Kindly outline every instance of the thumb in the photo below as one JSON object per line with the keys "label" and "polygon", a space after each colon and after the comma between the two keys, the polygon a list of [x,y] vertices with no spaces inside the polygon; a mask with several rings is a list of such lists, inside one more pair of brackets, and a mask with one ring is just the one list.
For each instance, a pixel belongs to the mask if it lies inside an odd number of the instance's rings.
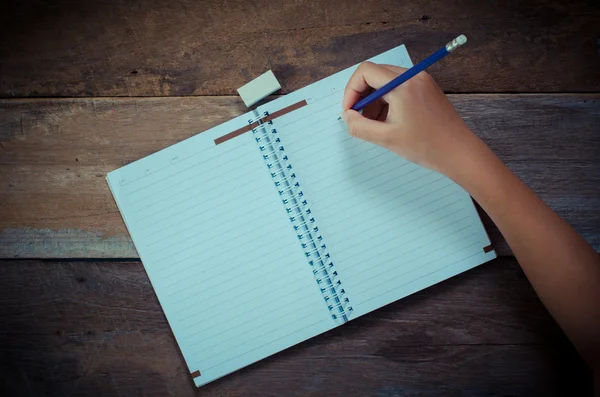
{"label": "thumb", "polygon": [[389,132],[389,125],[383,122],[369,119],[363,116],[355,110],[350,109],[343,112],[342,116],[347,125],[349,134],[354,137],[377,144],[381,145],[384,143]]}

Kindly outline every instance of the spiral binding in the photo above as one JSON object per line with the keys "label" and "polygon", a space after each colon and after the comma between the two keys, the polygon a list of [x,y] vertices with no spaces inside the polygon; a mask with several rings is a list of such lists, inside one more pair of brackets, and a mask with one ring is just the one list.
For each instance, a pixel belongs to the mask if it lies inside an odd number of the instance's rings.
{"label": "spiral binding", "polygon": [[322,294],[333,319],[346,322],[350,313],[353,310],[334,265],[308,204],[280,138],[270,119],[265,124],[262,120],[269,115],[269,111],[260,116],[255,112],[256,118],[248,120],[249,124],[258,124],[252,131],[253,136],[258,145],[291,222]]}

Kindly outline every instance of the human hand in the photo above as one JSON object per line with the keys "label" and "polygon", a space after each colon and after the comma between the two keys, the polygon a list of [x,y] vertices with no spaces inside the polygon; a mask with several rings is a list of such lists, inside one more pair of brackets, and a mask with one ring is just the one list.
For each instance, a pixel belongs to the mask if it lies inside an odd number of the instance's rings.
{"label": "human hand", "polygon": [[422,72],[407,81],[364,109],[362,114],[350,109],[358,100],[384,85],[407,69],[389,65],[380,65],[365,61],[355,70],[346,87],[343,101],[344,117],[351,135],[384,147],[417,164],[448,175],[457,167],[462,156],[467,156],[482,145],[485,146],[465,124],[445,95],[429,74]]}

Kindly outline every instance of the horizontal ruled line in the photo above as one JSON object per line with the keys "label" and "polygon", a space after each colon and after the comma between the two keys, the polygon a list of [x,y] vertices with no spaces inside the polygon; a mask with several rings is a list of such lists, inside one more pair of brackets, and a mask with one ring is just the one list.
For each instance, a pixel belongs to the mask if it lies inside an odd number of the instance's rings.
{"label": "horizontal ruled line", "polygon": [[[303,277],[301,278],[297,277],[291,281],[277,288],[282,289],[289,287],[291,285],[298,283],[302,279],[306,279]],[[268,291],[267,293],[253,298],[248,300],[244,300],[242,304],[246,304],[263,298],[267,295],[272,294],[273,291]],[[193,313],[195,317],[209,310],[209,308],[201,311]],[[304,289],[303,285],[301,289],[292,290],[291,292],[294,293]],[[187,326],[189,327],[183,328],[186,329],[192,327],[198,323]],[[239,295],[234,298],[238,298],[244,294]],[[230,303],[226,301],[221,304]],[[179,310],[178,313],[180,313],[184,310]],[[246,293],[252,291],[245,291]],[[214,305],[213,307],[211,309],[214,309]]]}
{"label": "horizontal ruled line", "polygon": [[[260,244],[256,244],[254,243],[264,238],[261,236],[256,237],[258,238],[245,242],[242,246],[250,244],[257,245],[254,249],[244,251],[244,253],[238,255],[231,258],[227,258],[227,262],[233,262],[241,257],[245,257],[258,250],[263,248]],[[189,266],[184,268],[178,269],[178,273],[175,273],[163,276],[163,280],[169,279],[174,275],[176,275],[180,272],[186,271],[195,266],[195,263]],[[223,252],[219,252],[212,256],[207,258],[203,258],[203,261],[209,262],[216,258],[223,257]],[[169,288],[177,284],[181,281],[185,281],[185,279],[173,283],[166,286],[165,288]],[[213,276],[216,277],[228,272],[229,271],[224,271]],[[193,276],[199,274],[200,272],[195,273],[188,273],[188,276]],[[276,231],[282,231],[283,227],[275,230]],[[221,246],[220,244],[216,246],[211,246],[214,248]],[[174,264],[167,267],[172,269]],[[187,259],[195,257],[197,255],[193,255]],[[183,259],[180,263],[186,262]]]}
{"label": "horizontal ruled line", "polygon": [[[249,269],[242,273],[240,272],[226,280],[221,284],[213,283],[211,288],[207,288],[197,293],[186,296],[184,298],[171,302],[176,305],[177,305],[190,299],[199,299],[200,295],[213,290],[217,292],[215,295],[210,295],[207,297],[203,297],[202,300],[210,300],[217,296],[221,296],[229,292],[237,289],[245,284],[261,279],[265,279],[270,280],[266,277],[269,276],[275,277],[279,276],[276,272],[268,271],[260,273],[256,270],[264,269],[268,264],[272,264],[273,262],[266,264],[260,262],[259,265],[253,268]],[[240,297],[250,292],[263,288],[262,283],[255,288],[250,290],[246,290],[241,294],[236,295],[235,297]],[[253,278],[246,278],[243,276],[252,273]],[[242,279],[242,283],[238,284],[234,284],[234,281]],[[181,312],[190,308],[188,307],[179,310],[176,312]],[[226,289],[222,288],[222,284],[226,284]],[[233,298],[229,300],[234,300]]]}
{"label": "horizontal ruled line", "polygon": [[[361,305],[365,304],[365,303],[384,295],[403,286],[414,282],[443,270],[447,268],[460,262],[481,254],[482,253],[478,252],[471,255],[463,257],[449,264],[445,264],[444,266],[424,275],[417,278],[412,279],[405,283],[397,285],[377,295],[365,300],[360,301]],[[462,249],[454,252],[450,255],[472,248],[478,245],[478,243],[475,243]],[[399,278],[404,276],[410,272],[398,275],[392,278],[389,278],[385,281],[392,281]],[[421,268],[425,266],[434,262],[440,259],[436,259],[422,266]],[[357,295],[356,297],[357,301],[360,296],[361,295]],[[374,287],[373,289],[378,287]]]}
{"label": "horizontal ruled line", "polygon": [[[313,316],[309,314],[302,317],[294,319],[293,321],[285,323],[275,328],[269,329],[269,332],[273,332],[278,331],[287,327],[295,323],[301,323],[305,319]],[[230,346],[226,349],[220,351],[210,356],[206,357],[202,357],[202,359],[207,361],[214,357],[218,356],[223,354],[247,343],[248,342],[244,341],[236,345]],[[204,351],[209,349],[205,349],[195,354],[197,356]],[[248,333],[252,330],[246,330]],[[293,332],[287,335],[293,335]],[[224,342],[216,345],[217,346],[224,343]],[[316,323],[323,322],[321,320]],[[265,327],[264,323],[262,327]],[[229,342],[231,341],[224,341]]]}
{"label": "horizontal ruled line", "polygon": [[[390,224],[388,223],[405,215],[413,214],[418,210],[437,203],[437,201],[444,199],[456,194],[456,191],[453,191],[435,200],[427,202],[420,206],[413,209],[408,210],[398,214],[398,213],[393,214],[393,217],[387,217],[384,222]],[[458,199],[443,207],[439,207],[434,210],[424,214],[418,214],[422,217],[426,216],[446,208],[451,205],[461,201]],[[364,232],[378,228],[382,223],[373,225],[368,228],[361,230]],[[405,203],[408,204],[419,200],[429,195],[425,194]],[[335,225],[340,223],[351,218],[352,214],[347,217],[337,222],[331,224]],[[401,225],[393,225],[393,228],[397,228],[401,226],[406,225],[406,222]],[[408,222],[412,222],[413,220]]]}
{"label": "horizontal ruled line", "polygon": [[[143,174],[137,177],[133,181],[128,181],[127,185],[138,182],[148,177],[153,175],[158,172],[169,168],[175,164],[169,162],[168,164],[161,167],[155,168],[153,166],[152,172]],[[177,163],[178,164],[195,156],[204,153],[208,152],[211,148],[209,147],[204,149],[185,157],[181,158]],[[200,132],[187,139],[191,139],[202,132]]]}
{"label": "horizontal ruled line", "polygon": [[[325,321],[326,320],[320,320],[304,327],[298,329],[294,332],[289,334],[270,341],[264,344],[258,346],[250,350],[244,351],[244,354],[247,354],[264,347],[274,343],[278,341],[293,335],[298,332],[312,327]],[[224,364],[225,363],[233,360],[239,357],[237,356],[230,359],[221,362],[210,367],[205,369],[206,371]]]}
{"label": "horizontal ruled line", "polygon": [[[378,247],[385,246],[390,246],[389,243],[397,238],[411,234],[427,225],[424,225],[407,231],[399,236],[395,236],[384,241],[380,241],[377,245],[370,246],[369,249],[378,252],[368,258],[374,259],[390,252],[398,249],[398,247],[391,247],[385,250],[378,250]],[[436,231],[441,231],[458,223],[468,219],[468,215],[455,221],[440,227]],[[403,247],[410,243],[411,243],[428,236],[424,235],[420,235],[408,240],[403,241],[400,246]],[[438,240],[428,240],[422,245],[416,248],[419,249]],[[354,263],[352,266],[343,266],[346,271],[358,265],[358,263]],[[436,222],[448,217],[448,215],[437,219]],[[450,215],[454,215],[462,211],[459,210]],[[346,258],[340,258],[342,264]],[[401,255],[406,254],[403,251]],[[462,227],[460,231],[464,230]]]}
{"label": "horizontal ruled line", "polygon": [[[208,239],[199,241],[197,243],[187,247],[180,249],[176,255],[186,252],[193,248],[206,243],[206,242],[214,240],[230,233],[224,232],[213,236]],[[169,255],[156,259],[154,259],[150,262],[153,264],[162,261],[167,258],[175,256],[170,254]],[[258,220],[264,217],[266,214],[261,213],[253,218],[247,220],[250,222]],[[212,232],[209,230],[202,230],[191,237],[198,237],[204,234]],[[231,219],[231,220],[221,223],[220,226],[234,222],[239,221],[235,219]],[[230,239],[235,236],[229,236]],[[198,227],[195,224],[194,227]],[[174,236],[178,234],[177,232]],[[239,236],[234,237],[240,237]]]}
{"label": "horizontal ruled line", "polygon": [[[147,209],[166,201],[183,193],[189,192],[189,187],[186,186],[182,189],[170,195],[152,203],[142,207],[137,208],[136,210],[132,212],[132,216]],[[184,200],[177,202],[169,201],[170,206],[177,205],[195,198],[195,196],[190,196]],[[238,188],[243,187],[256,182],[253,180],[248,180],[247,182],[239,185]],[[199,173],[197,176],[189,178],[185,181],[188,183],[192,180],[204,175]],[[229,182],[225,182],[218,185],[211,185],[211,189],[212,188],[223,186],[229,184]],[[153,211],[155,212],[169,208],[169,206]],[[226,181],[225,175],[221,174],[220,177]],[[230,171],[238,171],[239,173],[239,168],[235,168]],[[210,180],[203,180],[201,184],[204,184]],[[133,204],[138,204],[138,202],[134,202]],[[257,170],[260,168],[256,168],[253,170]]]}
{"label": "horizontal ruled line", "polygon": [[[186,337],[190,338],[196,335],[201,334],[206,334],[206,331],[213,329],[238,317],[240,317],[236,315],[221,319],[221,322],[211,322],[211,326],[201,329],[197,330],[193,333],[186,336]],[[285,303],[274,308],[270,306],[268,314],[276,312],[281,309],[285,309],[290,303],[286,301],[283,302]],[[204,319],[186,326],[183,330],[193,328],[204,321]],[[244,312],[246,315],[262,308],[262,306],[256,306]],[[300,297],[293,295],[296,299],[300,299],[302,300],[308,298],[314,294],[310,293],[311,294],[306,294]],[[189,346],[197,345],[204,341],[200,340],[199,341]],[[284,316],[296,314],[293,311]],[[288,286],[285,286],[278,289],[282,289]],[[303,290],[299,289],[293,292]],[[265,317],[262,316],[258,318]]]}
{"label": "horizontal ruled line", "polygon": [[[380,269],[384,269],[382,265],[402,259],[406,254],[417,251],[431,244],[470,228],[470,224],[454,232],[434,240],[430,240],[419,246],[403,252],[395,257],[379,263],[369,270]],[[472,232],[471,234],[453,241],[437,249],[425,252],[421,255],[410,259],[411,262],[413,262],[452,245],[458,242],[476,235]],[[352,284],[350,283],[346,284],[350,287],[387,273],[386,269],[377,274],[369,274],[373,276],[366,279],[362,277],[358,283]],[[352,273],[346,276],[345,280],[352,279],[367,271],[363,271],[356,273]],[[343,268],[347,272],[353,266]],[[410,241],[415,241],[424,236],[420,236]],[[397,269],[403,265],[395,265]],[[457,222],[459,222],[467,218],[463,218]],[[453,226],[451,224],[447,226]]]}
{"label": "horizontal ruled line", "polygon": [[[169,174],[161,179],[155,180],[151,183],[138,188],[125,194],[125,197],[128,197],[134,194],[146,189],[151,186],[153,186],[163,181],[171,178],[176,175],[187,171],[202,165],[206,164],[207,160],[206,159],[203,161],[195,164],[188,167]],[[253,152],[255,148],[250,148],[251,150],[247,148],[239,147],[246,150],[241,154],[249,154]],[[220,166],[218,165],[210,169],[204,171],[208,173],[213,170],[217,169]],[[169,187],[163,186],[163,189],[168,189]]]}

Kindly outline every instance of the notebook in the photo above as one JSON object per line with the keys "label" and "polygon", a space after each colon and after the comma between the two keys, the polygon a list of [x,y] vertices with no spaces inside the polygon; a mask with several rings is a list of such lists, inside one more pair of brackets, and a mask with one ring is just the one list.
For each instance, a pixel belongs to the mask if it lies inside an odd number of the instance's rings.
{"label": "notebook", "polygon": [[[378,146],[350,137],[344,122],[339,119],[344,88],[356,65],[285,96],[108,174],[107,181],[196,385],[202,385],[492,259],[496,256],[469,194],[441,174],[417,166]],[[403,45],[370,59],[374,62],[409,67],[413,65]]]}

